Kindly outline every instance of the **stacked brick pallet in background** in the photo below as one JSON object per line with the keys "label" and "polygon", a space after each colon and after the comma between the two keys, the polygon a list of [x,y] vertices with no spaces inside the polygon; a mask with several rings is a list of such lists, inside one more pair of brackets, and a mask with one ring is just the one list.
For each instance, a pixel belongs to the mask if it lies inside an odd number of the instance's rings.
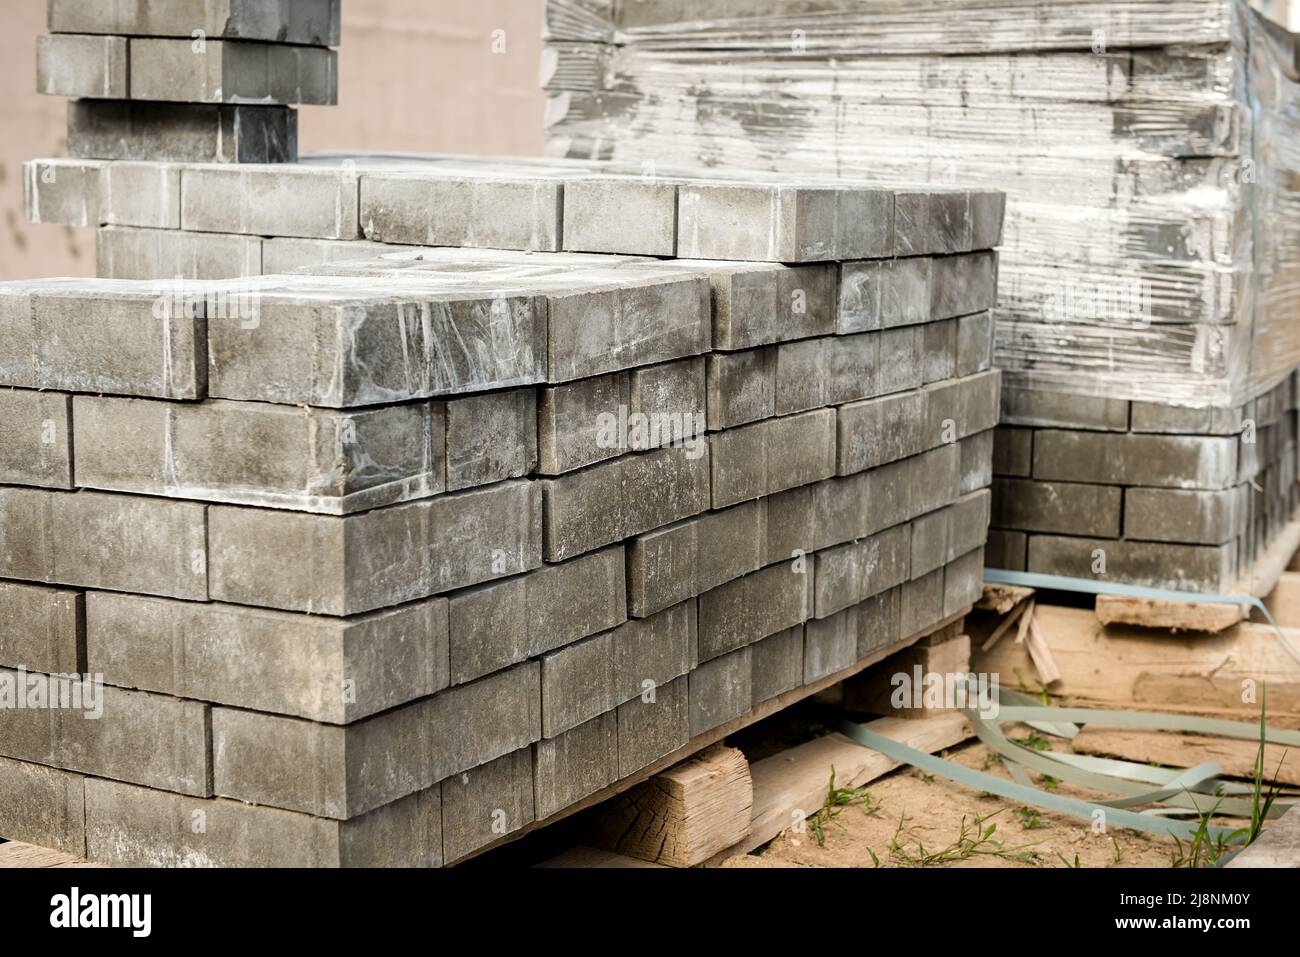
{"label": "stacked brick pallet in background", "polygon": [[[340,0],[134,0],[106,3],[81,0],[49,0],[49,34],[38,39],[37,86],[39,93],[77,98],[68,103],[68,150],[74,157],[125,160],[179,160],[195,162],[294,162],[297,157],[297,114],[292,105],[327,105],[337,103],[337,59],[330,47],[339,44]],[[132,171],[122,170],[117,177],[134,184]]]}
{"label": "stacked brick pallet in background", "polygon": [[[144,164],[178,186],[174,193],[116,188],[117,162],[34,164],[28,201],[43,220],[85,210],[106,238],[150,236],[128,256],[113,248],[106,272],[197,277],[247,264],[278,275],[193,285],[112,280],[11,285],[0,296],[6,487],[0,489],[0,573],[10,615],[0,619],[0,666],[104,675],[104,717],[22,712],[0,730],[0,833],[116,863],[448,864],[752,716],[765,704],[853,669],[963,613],[980,594],[1000,378],[990,370],[1000,195],[623,174],[594,165],[334,159],[297,167]],[[243,243],[247,256],[221,260],[213,241]]]}
{"label": "stacked brick pallet in background", "polygon": [[1092,578],[1102,548],[1108,579],[1198,589],[1250,588],[1252,564],[1297,507],[1293,373],[1300,362],[1300,101],[1297,97],[1296,39],[1235,0],[810,0],[732,0],[703,6],[672,0],[549,0],[545,80],[550,91],[548,152],[634,163],[660,160],[843,176],[1003,186],[1011,198],[1003,253],[996,355],[1006,380],[997,497],[993,564]]}

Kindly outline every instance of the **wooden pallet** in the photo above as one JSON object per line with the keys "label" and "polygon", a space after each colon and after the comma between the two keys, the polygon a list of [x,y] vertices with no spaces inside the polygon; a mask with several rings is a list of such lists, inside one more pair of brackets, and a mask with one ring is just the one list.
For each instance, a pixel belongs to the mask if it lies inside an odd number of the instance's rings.
{"label": "wooden pallet", "polygon": [[[1221,632],[1231,628],[1251,616],[1249,606],[1187,601],[1167,601],[1098,595],[1095,605],[1096,616],[1105,624],[1119,624],[1178,631]],[[1275,590],[1283,574],[1300,558],[1300,515],[1291,521],[1253,565],[1249,576],[1237,582],[1227,593],[1263,599]]]}

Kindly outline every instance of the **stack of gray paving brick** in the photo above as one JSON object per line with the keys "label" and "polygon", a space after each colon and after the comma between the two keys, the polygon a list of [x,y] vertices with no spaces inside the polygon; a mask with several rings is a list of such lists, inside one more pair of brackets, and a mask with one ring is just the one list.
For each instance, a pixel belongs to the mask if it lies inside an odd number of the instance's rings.
{"label": "stack of gray paving brick", "polygon": [[[178,160],[219,163],[292,162],[297,159],[297,114],[292,105],[328,105],[337,102],[337,59],[332,47],[340,41],[340,0],[119,0],[110,2],[48,0],[50,33],[39,38],[37,50],[37,86],[40,93],[74,98],[68,106],[68,151],[74,157],[110,160]],[[119,177],[130,181],[132,173],[123,171]]]}
{"label": "stack of gray paving brick", "polygon": [[1296,38],[1237,0],[915,0],[717,0],[706,4],[673,0],[548,0],[547,13],[548,154],[634,163],[661,161],[938,182],[1005,189],[1010,198],[997,319],[996,362],[1006,376],[990,563],[998,567],[1199,590],[1250,588],[1254,563],[1295,513],[1297,432],[1291,408],[1300,349],[1300,150],[1300,84]]}
{"label": "stack of gray paving brick", "polygon": [[[0,834],[123,864],[449,864],[534,821],[541,821],[790,695],[859,666],[963,613],[980,594],[1000,378],[990,363],[1002,201],[998,193],[652,175],[589,164],[330,157],[295,167],[145,164],[175,190],[119,189],[119,162],[34,163],[28,205],[42,222],[86,215],[107,236],[154,237],[102,259],[112,274],[147,278],[11,284],[0,296],[0,399],[6,406],[0,457],[0,674],[75,671],[104,677],[102,719],[16,710],[0,726]],[[210,238],[248,240],[252,253],[222,260]],[[240,276],[250,264],[268,275],[174,284],[173,277]]]}

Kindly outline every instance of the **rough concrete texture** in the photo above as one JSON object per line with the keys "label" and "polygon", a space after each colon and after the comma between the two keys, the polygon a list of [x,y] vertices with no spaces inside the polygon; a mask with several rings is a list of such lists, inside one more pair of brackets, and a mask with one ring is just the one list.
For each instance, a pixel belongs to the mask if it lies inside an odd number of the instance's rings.
{"label": "rough concrete texture", "polygon": [[570,180],[563,185],[563,248],[570,251],[672,257],[676,255],[677,237],[677,186],[647,177],[642,179]]}
{"label": "rough concrete texture", "polygon": [[525,748],[451,777],[441,783],[443,856],[445,861],[452,862],[532,822],[535,810],[533,757],[531,748]]}
{"label": "rough concrete texture", "polygon": [[0,489],[0,577],[50,584],[67,585],[204,601],[208,598],[208,556],[204,505],[169,502],[90,492],[60,492],[8,487]]}
{"label": "rough concrete texture", "polygon": [[712,285],[713,305],[713,347],[719,350],[736,350],[815,336],[833,334],[836,330],[836,269],[829,265],[726,264],[726,269],[719,269],[719,263],[704,261],[681,261],[681,267],[707,271]]}
{"label": "rough concrete texture", "polygon": [[620,742],[623,732],[620,708],[618,716],[612,711],[595,718],[554,738],[540,741],[534,747],[535,780],[534,787],[536,818],[543,820],[607,786],[630,772],[623,770]]}
{"label": "rough concrete texture", "polygon": [[428,789],[350,821],[341,822],[223,799],[202,800],[92,778],[86,782],[86,822],[87,856],[96,861],[124,867],[437,867],[443,863],[439,788]]}
{"label": "rough concrete texture", "polygon": [[691,737],[701,735],[746,713],[752,706],[752,675],[751,648],[745,647],[703,663],[689,674],[689,728]]}
{"label": "rough concrete texture", "polygon": [[8,839],[64,852],[78,858],[83,858],[86,852],[85,829],[84,785],[82,776],[36,764],[0,758],[0,832]]}
{"label": "rough concrete texture", "polygon": [[530,570],[541,564],[541,496],[536,483],[514,481],[343,517],[212,506],[209,511],[212,599],[246,605],[337,616],[361,613]]}
{"label": "rough concrete texture", "polygon": [[[107,226],[96,232],[97,275],[110,279],[138,280],[211,282],[256,277],[262,273],[262,241],[260,237],[211,233],[177,232],[170,229],[135,228],[127,226]],[[156,283],[154,288],[161,292],[167,288]]]}
{"label": "rough concrete texture", "polygon": [[184,400],[204,397],[207,383],[205,325],[201,310],[174,310],[153,290],[98,281],[49,280],[0,286],[0,324],[6,331],[0,346],[0,385],[34,389],[131,395]]}
{"label": "rough concrete texture", "polygon": [[1128,428],[1130,402],[1099,396],[1079,396],[1047,391],[1009,387],[1004,391],[1002,423],[1008,425],[1059,428],[1076,428],[1100,431],[1124,432]]}
{"label": "rough concrete texture", "polygon": [[1237,556],[1235,542],[1217,546],[1200,546],[1037,535],[1030,535],[1028,541],[1026,570],[1032,572],[1137,584],[1172,590],[1222,592],[1234,581]]}
{"label": "rough concrete texture", "polygon": [[544,738],[551,738],[614,708],[614,646],[612,634],[607,632],[566,646],[541,658],[541,698],[542,734]]}
{"label": "rough concrete texture", "polygon": [[622,778],[634,773],[686,744],[691,736],[689,693],[690,676],[684,676],[667,684],[656,687],[621,705],[617,711],[617,740],[618,777]]}
{"label": "rough concrete texture", "polygon": [[352,240],[359,237],[358,179],[355,172],[322,168],[287,166],[249,169],[214,166],[185,167],[180,172],[182,185],[181,228],[202,232]]}
{"label": "rough concrete texture", "polygon": [[1006,529],[1098,537],[1119,537],[1120,531],[1123,490],[1114,486],[1093,485],[1070,482],[1053,482],[1016,479],[998,479],[993,485],[995,506],[992,522],[1000,528]]}
{"label": "rough concrete texture", "polygon": [[205,163],[295,163],[298,157],[297,113],[289,107],[269,106],[189,104],[157,104],[149,102],[81,99],[68,102],[68,153],[77,159],[142,160]]}
{"label": "rough concrete texture", "polygon": [[208,103],[278,105],[333,105],[338,101],[338,76],[337,53],[325,48],[278,43],[274,44],[212,39],[197,45],[193,39],[135,38],[130,41],[130,98],[134,100],[181,103]]}
{"label": "rough concrete texture", "polygon": [[128,39],[116,36],[45,35],[37,38],[37,92],[47,95],[109,99],[128,99],[129,93]]}
{"label": "rough concrete texture", "polygon": [[712,506],[719,508],[772,494],[827,478],[835,473],[835,410],[823,409],[798,415],[773,419],[710,435],[712,471]]}
{"label": "rough concrete texture", "polygon": [[48,0],[48,22],[51,32],[193,38],[193,31],[200,30],[207,36],[297,44],[335,46],[340,40],[340,0],[129,0],[105,4],[88,4],[80,0]]}
{"label": "rough concrete texture", "polygon": [[803,623],[813,615],[814,574],[811,561],[804,560],[773,565],[701,595],[699,599],[699,659],[702,663],[751,644],[763,638]]}
{"label": "rough concrete texture", "polygon": [[[350,619],[307,616],[222,604],[199,604],[91,591],[85,597],[85,669],[54,669],[102,674],[107,682],[119,686],[334,724],[347,724],[434,693],[448,686],[448,602],[441,597]],[[54,592],[46,602],[63,599],[46,613],[58,624],[62,655],[75,651],[74,623],[60,605],[71,604],[71,594]]]}
{"label": "rough concrete texture", "polygon": [[698,662],[698,609],[695,600],[689,600],[646,618],[630,620],[613,631],[613,691],[615,704],[620,705],[656,687],[665,685],[690,671]]}
{"label": "rough concrete texture", "polygon": [[0,390],[0,448],[5,449],[0,464],[0,483],[70,490],[72,486],[71,412],[69,395],[21,390]]}
{"label": "rough concrete texture", "polygon": [[1218,491],[1130,488],[1124,490],[1124,538],[1140,540],[1210,545],[1223,545],[1247,531],[1248,511],[1243,494],[1245,486],[1228,490]]}
{"label": "rough concrete texture", "polygon": [[1170,436],[1128,433],[1116,434],[1044,429],[1034,434],[1033,479],[1169,488],[1217,490],[1226,489],[1237,482],[1238,442],[1234,437]]}
{"label": "rough concrete texture", "polygon": [[[0,684],[27,692],[25,708],[6,708],[4,734],[0,738],[0,752],[9,758],[190,795],[210,795],[209,736],[209,709],[206,704],[98,685],[83,678],[33,675],[0,668]],[[32,687],[45,688],[44,705],[38,705]]]}
{"label": "rough concrete texture", "polygon": [[853,665],[858,659],[858,614],[856,609],[847,609],[825,619],[809,621],[805,631],[803,670],[803,683],[810,683],[821,679]]}
{"label": "rough concrete texture", "polygon": [[804,683],[804,626],[797,626],[755,642],[751,647],[751,681],[752,703],[755,707],[781,694],[799,687]]}
{"label": "rough concrete texture", "polygon": [[535,472],[538,466],[538,432],[537,393],[531,389],[518,389],[450,400],[446,405],[446,486],[449,492],[525,476]]}
{"label": "rough concrete texture", "polygon": [[84,598],[81,592],[12,582],[0,582],[0,666],[54,674],[87,674]]}
{"label": "rough concrete texture", "polygon": [[436,495],[444,490],[445,418],[442,403],[421,403],[346,412],[217,400],[191,405],[139,400],[76,396],[73,405],[76,424],[77,485],[88,488],[339,515]]}
{"label": "rough concrete texture", "polygon": [[623,548],[616,547],[558,564],[549,564],[523,575],[457,593],[450,598],[451,683],[459,684],[620,625],[626,619]]}

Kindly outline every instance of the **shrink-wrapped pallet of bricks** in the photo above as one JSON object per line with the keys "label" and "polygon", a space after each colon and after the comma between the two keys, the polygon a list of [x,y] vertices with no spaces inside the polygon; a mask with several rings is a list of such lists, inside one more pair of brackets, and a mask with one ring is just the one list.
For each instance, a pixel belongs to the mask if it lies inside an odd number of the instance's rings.
{"label": "shrink-wrapped pallet of bricks", "polygon": [[1250,590],[1256,562],[1287,528],[1297,503],[1296,367],[1300,362],[1300,130],[1295,37],[1236,0],[729,0],[704,4],[665,0],[549,0],[547,11],[548,152],[557,157],[592,157],[633,164],[662,161],[888,180],[920,180],[1006,189],[1009,201],[997,316],[997,363],[1005,375],[990,560],[993,567],[1201,591]]}
{"label": "shrink-wrapped pallet of bricks", "polygon": [[[980,595],[1000,379],[991,366],[1002,194],[940,187],[890,189],[785,176],[726,178],[580,162],[331,156],[295,165],[35,161],[27,177],[29,209],[44,221],[71,211],[98,225],[103,279],[0,286],[0,400],[9,404],[0,503],[0,587],[17,613],[0,619],[0,683],[72,671],[103,680],[100,720],[24,711],[0,735],[0,834],[118,864],[312,865],[451,864],[616,789],[960,619]],[[145,168],[175,185],[171,193],[119,187],[118,170]]]}

